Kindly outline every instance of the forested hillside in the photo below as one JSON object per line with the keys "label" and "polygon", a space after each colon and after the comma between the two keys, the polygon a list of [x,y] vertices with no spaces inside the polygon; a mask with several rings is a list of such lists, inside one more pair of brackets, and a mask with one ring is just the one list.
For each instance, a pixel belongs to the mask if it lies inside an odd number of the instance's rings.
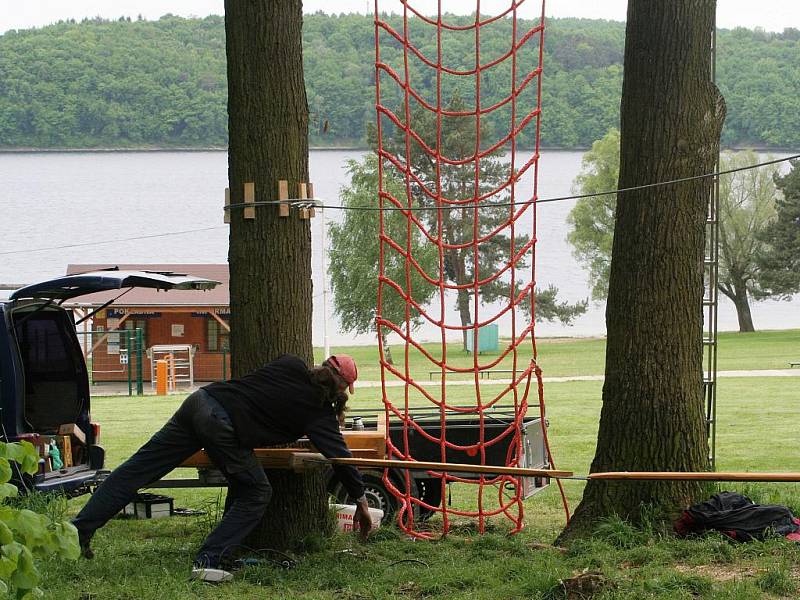
{"label": "forested hillside", "polygon": [[[101,147],[201,147],[226,145],[226,96],[224,30],[223,18],[187,19],[168,15],[155,22],[139,20],[65,22],[40,29],[10,32],[0,36],[0,147],[82,148]],[[550,19],[545,40],[542,141],[546,147],[586,148],[617,124],[625,24],[600,20]],[[722,139],[725,146],[800,148],[800,31],[788,28],[782,35],[739,29],[718,34],[718,83],[728,103],[728,118]],[[313,145],[364,146],[366,124],[374,119],[374,29],[371,18],[360,15],[329,16],[317,14],[304,17],[305,63]],[[468,69],[474,60],[472,36],[454,34],[443,42],[444,59]],[[509,49],[511,24],[502,20],[485,31],[480,41],[485,58],[495,57]],[[480,82],[482,104],[509,94],[510,76],[501,68],[488,71]],[[435,79],[430,70],[411,64],[412,79],[427,98]],[[436,37],[418,28],[415,41],[425,55],[436,57]],[[468,82],[444,83],[447,94],[456,89],[467,102],[474,102],[474,86]],[[501,111],[483,122],[487,130],[508,131],[508,116]],[[399,43],[382,45],[382,59],[396,65],[401,57]],[[450,17],[466,23],[469,17]],[[401,31],[399,17],[392,24]]]}

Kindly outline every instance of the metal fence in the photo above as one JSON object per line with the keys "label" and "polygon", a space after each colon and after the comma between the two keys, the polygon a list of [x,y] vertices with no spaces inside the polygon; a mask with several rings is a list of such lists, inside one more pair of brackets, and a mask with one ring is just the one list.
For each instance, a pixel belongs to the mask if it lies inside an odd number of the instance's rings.
{"label": "metal fence", "polygon": [[126,329],[110,331],[101,328],[93,330],[78,330],[77,333],[86,362],[91,386],[106,386],[117,389],[127,385],[128,395],[142,395],[144,391],[144,368],[145,350],[142,329]]}

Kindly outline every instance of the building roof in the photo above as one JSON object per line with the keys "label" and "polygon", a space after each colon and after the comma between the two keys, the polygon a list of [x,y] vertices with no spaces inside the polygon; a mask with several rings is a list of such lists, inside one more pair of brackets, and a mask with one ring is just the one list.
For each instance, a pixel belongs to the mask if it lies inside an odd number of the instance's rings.
{"label": "building roof", "polygon": [[[157,271],[157,272],[168,271],[220,281],[220,285],[211,290],[178,290],[162,291],[146,288],[134,288],[114,302],[113,306],[121,307],[132,306],[140,307],[155,306],[165,307],[170,306],[202,306],[225,307],[230,305],[229,284],[229,272],[227,264],[121,264],[108,263],[104,264],[72,264],[68,265],[66,274],[70,275],[114,267],[124,270]],[[123,290],[108,291],[78,297],[69,304],[92,305],[100,305],[118,296]]]}

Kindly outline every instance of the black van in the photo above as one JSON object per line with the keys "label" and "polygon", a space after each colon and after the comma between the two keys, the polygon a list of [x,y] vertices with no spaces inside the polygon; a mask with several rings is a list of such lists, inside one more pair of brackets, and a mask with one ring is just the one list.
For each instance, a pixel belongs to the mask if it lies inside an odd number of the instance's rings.
{"label": "black van", "polygon": [[[220,282],[167,272],[122,271],[115,268],[61,277],[18,289],[0,304],[0,420],[3,441],[35,440],[37,436],[56,435],[62,425],[75,423],[85,438],[85,452],[78,454],[77,464],[62,469],[45,472],[44,466],[30,480],[26,476],[22,482],[24,486],[42,491],[62,491],[70,495],[78,495],[87,491],[95,484],[104,465],[105,451],[96,443],[98,427],[90,419],[89,377],[84,357],[77,335],[73,313],[62,306],[65,301],[90,293],[119,289],[123,294],[131,287],[145,287],[165,290],[176,289],[211,289]],[[107,308],[110,302],[96,309]]]}

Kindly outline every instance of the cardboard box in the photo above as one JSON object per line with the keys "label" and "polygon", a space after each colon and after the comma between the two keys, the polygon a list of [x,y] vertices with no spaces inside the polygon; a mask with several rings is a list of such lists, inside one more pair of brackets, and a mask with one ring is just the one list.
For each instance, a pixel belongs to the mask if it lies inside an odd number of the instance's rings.
{"label": "cardboard box", "polygon": [[84,445],[86,444],[86,436],[84,432],[74,423],[70,423],[61,425],[58,430],[58,435],[63,436],[71,436],[76,441]]}

